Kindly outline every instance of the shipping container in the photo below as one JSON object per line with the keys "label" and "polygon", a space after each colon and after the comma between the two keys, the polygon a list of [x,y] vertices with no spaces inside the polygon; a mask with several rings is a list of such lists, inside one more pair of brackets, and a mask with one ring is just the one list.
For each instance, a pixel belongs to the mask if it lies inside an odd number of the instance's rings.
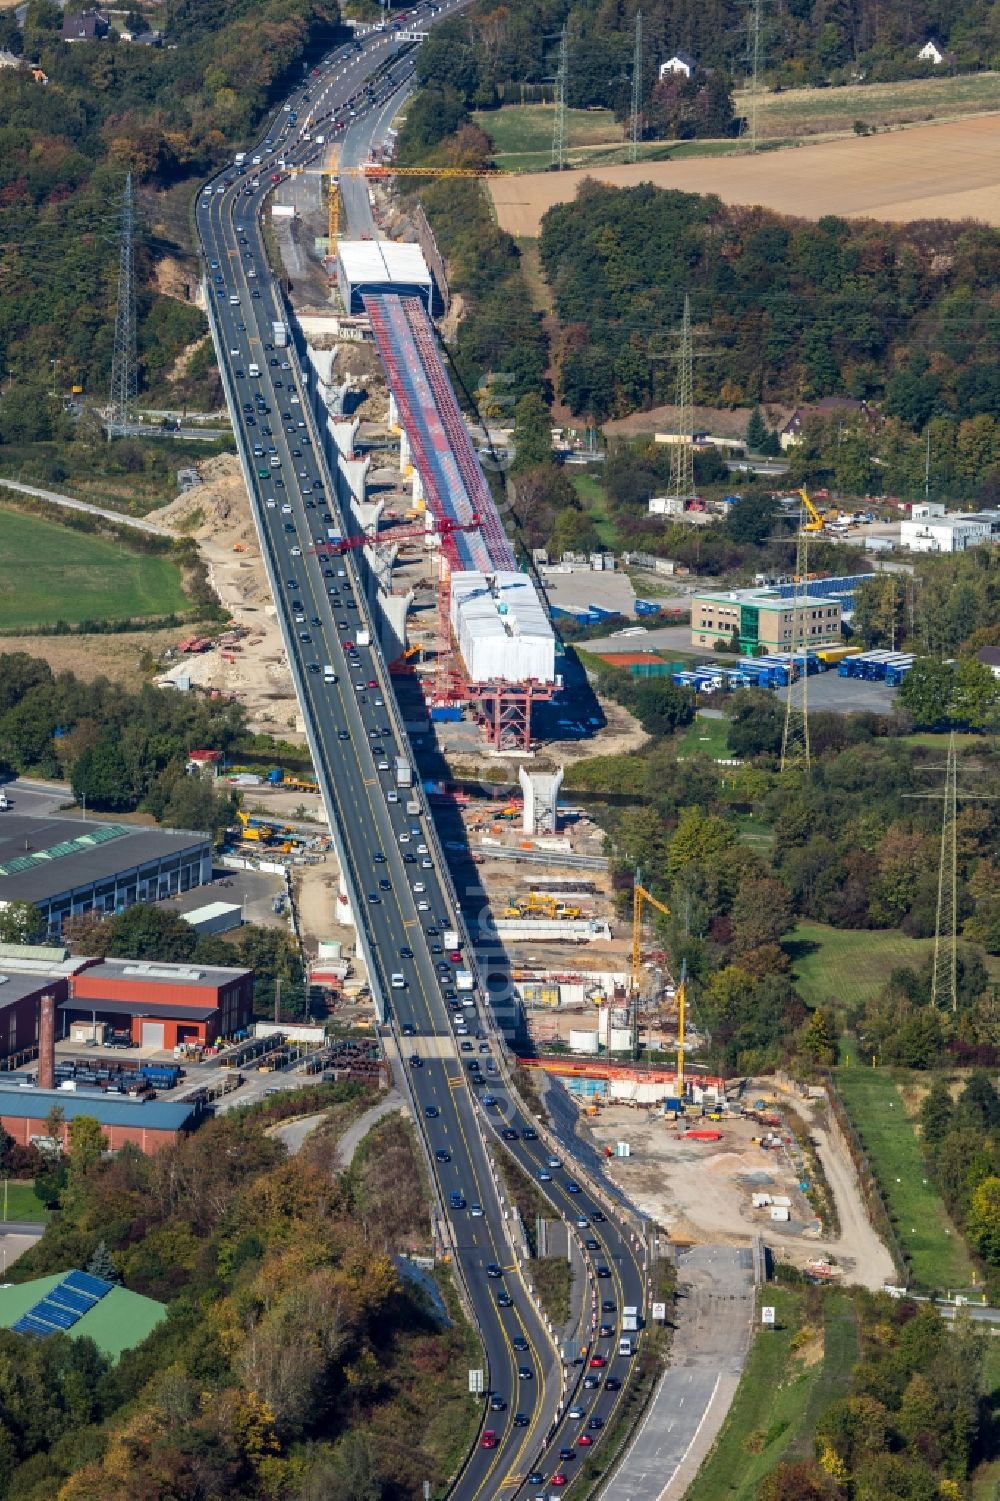
{"label": "shipping container", "polygon": [[429,713],[431,722],[440,723],[461,723],[462,713],[460,706],[447,705],[431,706]]}

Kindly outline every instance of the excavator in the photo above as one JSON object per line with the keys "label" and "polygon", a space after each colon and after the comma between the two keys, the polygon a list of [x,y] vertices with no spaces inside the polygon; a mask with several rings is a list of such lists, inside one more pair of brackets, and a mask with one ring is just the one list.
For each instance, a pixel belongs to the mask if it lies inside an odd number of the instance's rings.
{"label": "excavator", "polygon": [[513,919],[539,916],[550,919],[571,920],[581,917],[581,908],[532,891],[526,898],[515,897],[508,900],[508,905],[502,916]]}

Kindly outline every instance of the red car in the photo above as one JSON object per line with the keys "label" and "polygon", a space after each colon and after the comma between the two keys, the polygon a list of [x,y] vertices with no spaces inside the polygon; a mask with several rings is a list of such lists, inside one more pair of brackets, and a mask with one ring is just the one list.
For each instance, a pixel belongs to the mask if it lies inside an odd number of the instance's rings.
{"label": "red car", "polygon": [[598,1355],[594,1355],[589,1362],[591,1368],[603,1368],[606,1364],[605,1357]]}
{"label": "red car", "polygon": [[584,1447],[590,1447],[593,1443],[593,1439],[589,1433],[583,1433],[576,1441],[579,1446]]}
{"label": "red car", "polygon": [[485,1430],[481,1440],[481,1447],[485,1449],[495,1449],[497,1441],[495,1431],[491,1430]]}
{"label": "red car", "polygon": [[349,640],[344,640],[343,646],[345,651],[354,651],[354,645],[353,641]]}
{"label": "red car", "polygon": [[567,1476],[559,1470],[550,1477],[550,1485],[557,1487],[565,1486],[567,1483]]}
{"label": "red car", "polygon": [[449,952],[447,957],[452,964],[460,964],[462,961],[462,954],[457,950]]}

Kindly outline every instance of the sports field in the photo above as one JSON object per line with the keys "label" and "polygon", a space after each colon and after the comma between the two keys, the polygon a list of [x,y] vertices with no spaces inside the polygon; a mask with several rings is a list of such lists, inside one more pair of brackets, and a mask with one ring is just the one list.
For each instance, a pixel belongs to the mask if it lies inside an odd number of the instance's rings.
{"label": "sports field", "polygon": [[85,620],[112,620],[161,616],[188,608],[177,566],[167,558],[134,552],[122,544],[60,526],[49,520],[0,507],[0,631],[12,631],[53,624],[61,619],[72,625]]}
{"label": "sports field", "polygon": [[879,1178],[899,1239],[910,1257],[914,1282],[920,1289],[965,1289],[971,1285],[973,1272],[963,1241],[948,1217],[943,1202],[930,1180],[918,1139],[906,1113],[893,1070],[866,1066],[852,1049],[851,1062],[836,1068],[836,1084]]}
{"label": "sports field", "polygon": [[800,922],[782,945],[792,962],[791,975],[796,988],[810,1008],[834,1003],[854,1010],[871,1000],[889,979],[893,969],[904,965],[919,966],[933,949],[933,939],[912,939],[897,930],[842,930],[811,922]]}
{"label": "sports field", "polygon": [[1000,115],[978,115],[940,124],[921,125],[872,136],[829,140],[776,152],[642,163],[553,173],[543,172],[491,179],[488,183],[501,227],[517,236],[538,234],[542,216],[553,204],[572,200],[586,175],[622,188],[646,181],[660,187],[715,194],[729,204],[762,205],[784,214],[814,219],[829,214],[904,222],[938,217],[954,219],[973,218],[1000,226]]}

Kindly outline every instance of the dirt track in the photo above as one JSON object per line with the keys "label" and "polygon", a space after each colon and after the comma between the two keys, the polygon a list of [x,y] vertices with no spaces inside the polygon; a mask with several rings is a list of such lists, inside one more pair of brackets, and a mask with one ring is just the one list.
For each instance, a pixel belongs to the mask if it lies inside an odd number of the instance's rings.
{"label": "dirt track", "polygon": [[726,203],[764,206],[785,214],[813,218],[829,214],[904,222],[928,218],[975,219],[1000,226],[1000,114],[914,127],[873,136],[836,140],[753,156],[708,157],[565,172],[521,174],[493,179],[488,183],[502,228],[517,236],[537,236],[542,215],[553,204],[571,200],[586,176],[623,188],[648,181],[659,187],[717,195]]}

